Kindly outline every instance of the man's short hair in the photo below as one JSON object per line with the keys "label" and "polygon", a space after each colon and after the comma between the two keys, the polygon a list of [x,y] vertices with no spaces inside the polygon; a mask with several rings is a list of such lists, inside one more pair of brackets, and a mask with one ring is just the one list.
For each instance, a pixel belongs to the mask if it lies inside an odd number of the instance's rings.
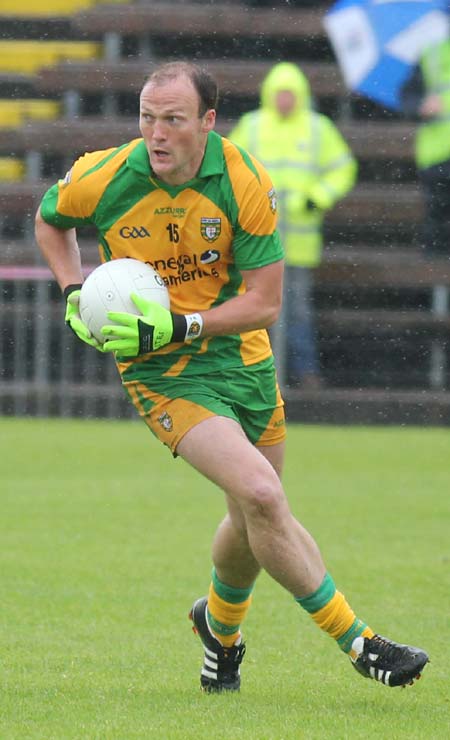
{"label": "man's short hair", "polygon": [[149,83],[161,84],[169,80],[175,79],[182,75],[186,75],[191,81],[199,96],[200,101],[199,112],[200,118],[208,109],[217,109],[218,99],[218,87],[216,81],[208,71],[201,67],[193,63],[182,61],[175,61],[162,64],[155,68],[148,76],[145,81],[144,86]]}

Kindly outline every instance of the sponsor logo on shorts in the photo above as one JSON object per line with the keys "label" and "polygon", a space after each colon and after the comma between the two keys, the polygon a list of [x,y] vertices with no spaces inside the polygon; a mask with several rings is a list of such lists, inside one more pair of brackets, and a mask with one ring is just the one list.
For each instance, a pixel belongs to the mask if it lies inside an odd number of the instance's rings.
{"label": "sponsor logo on shorts", "polygon": [[172,417],[167,413],[169,412],[164,412],[158,417],[158,421],[165,431],[170,432],[173,430],[173,422]]}
{"label": "sponsor logo on shorts", "polygon": [[219,217],[210,218],[206,217],[201,218],[200,228],[201,234],[204,239],[209,242],[213,242],[220,236],[221,230],[221,218]]}

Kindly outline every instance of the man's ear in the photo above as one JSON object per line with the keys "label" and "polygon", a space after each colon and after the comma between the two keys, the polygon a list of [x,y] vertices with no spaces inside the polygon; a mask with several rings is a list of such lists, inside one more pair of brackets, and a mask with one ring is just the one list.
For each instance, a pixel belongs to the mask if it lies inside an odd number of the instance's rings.
{"label": "man's ear", "polygon": [[207,133],[214,129],[216,120],[216,113],[215,109],[208,109],[205,113],[202,119],[202,132]]}

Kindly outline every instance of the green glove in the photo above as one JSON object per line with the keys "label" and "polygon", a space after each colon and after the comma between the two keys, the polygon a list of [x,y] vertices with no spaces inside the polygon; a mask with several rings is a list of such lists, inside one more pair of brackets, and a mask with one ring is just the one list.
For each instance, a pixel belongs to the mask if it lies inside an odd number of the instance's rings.
{"label": "green glove", "polygon": [[66,305],[65,320],[67,324],[77,336],[81,340],[101,352],[104,352],[104,346],[93,336],[88,328],[81,319],[79,311],[79,302],[81,290],[81,284],[73,284],[66,287],[63,294],[66,300]]}
{"label": "green glove", "polygon": [[104,345],[104,352],[116,352],[122,356],[137,356],[155,351],[172,342],[184,342],[200,336],[203,324],[203,320],[199,314],[182,315],[173,313],[154,301],[148,301],[135,294],[131,294],[131,298],[140,312],[140,316],[128,313],[118,312],[109,312],[107,317],[118,325],[105,325],[101,330],[107,340]]}

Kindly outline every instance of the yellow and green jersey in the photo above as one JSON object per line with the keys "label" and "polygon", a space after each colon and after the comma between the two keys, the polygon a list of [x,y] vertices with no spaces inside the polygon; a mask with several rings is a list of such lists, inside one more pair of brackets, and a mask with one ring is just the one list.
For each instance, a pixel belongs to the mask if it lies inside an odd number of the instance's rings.
{"label": "yellow and green jersey", "polygon": [[[117,148],[85,154],[76,162],[65,178],[48,190],[41,204],[42,217],[47,223],[62,229],[95,225],[98,232],[101,261],[127,257],[139,259],[152,265],[162,276],[169,290],[172,312],[189,313],[207,310],[246,291],[241,271],[255,269],[283,259],[283,252],[276,226],[276,196],[270,179],[264,168],[248,154],[214,132],[210,132],[202,165],[196,177],[180,186],[168,186],[153,175],[144,141],[137,139]],[[145,361],[145,371],[168,376],[213,372],[226,367],[252,365],[272,355],[266,330],[255,330],[238,335],[196,339],[187,343],[173,343],[150,355],[119,363],[121,372],[130,373]]]}

